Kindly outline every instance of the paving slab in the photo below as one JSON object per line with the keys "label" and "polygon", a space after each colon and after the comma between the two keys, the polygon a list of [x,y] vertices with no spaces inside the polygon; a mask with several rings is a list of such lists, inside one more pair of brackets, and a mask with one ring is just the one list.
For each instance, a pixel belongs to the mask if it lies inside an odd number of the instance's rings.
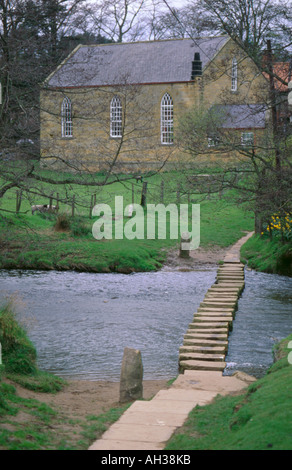
{"label": "paving slab", "polygon": [[88,450],[96,451],[99,450],[105,450],[109,451],[114,450],[163,450],[166,443],[154,442],[142,442],[123,440],[105,440],[101,438],[93,443]]}
{"label": "paving slab", "polygon": [[219,371],[199,371],[185,370],[184,374],[180,374],[177,379],[173,382],[172,387],[173,388],[189,389],[190,388],[194,390],[206,390],[215,391],[221,394],[227,394],[231,392],[235,392],[243,390],[248,386],[247,382],[236,377],[236,375],[230,376],[225,376]]}
{"label": "paving slab", "polygon": [[146,443],[149,442],[166,442],[171,436],[175,430],[177,426],[161,426],[138,424],[140,425],[135,424],[118,422],[112,425],[102,436],[102,440],[117,440],[138,441]]}

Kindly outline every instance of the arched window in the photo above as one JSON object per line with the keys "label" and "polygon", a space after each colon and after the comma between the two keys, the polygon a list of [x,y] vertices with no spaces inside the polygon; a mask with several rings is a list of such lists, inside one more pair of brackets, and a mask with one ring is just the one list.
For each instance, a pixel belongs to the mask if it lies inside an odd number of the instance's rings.
{"label": "arched window", "polygon": [[165,93],[161,101],[161,144],[173,144],[173,101],[171,97],[168,93]]}
{"label": "arched window", "polygon": [[237,62],[236,58],[233,58],[232,63],[231,80],[231,91],[237,91],[237,79],[238,71]]}
{"label": "arched window", "polygon": [[111,101],[110,110],[110,136],[113,137],[122,137],[122,105],[121,101],[119,97],[115,96]]}
{"label": "arched window", "polygon": [[63,137],[73,137],[72,108],[71,100],[67,97],[66,96],[63,100],[61,108],[62,136]]}

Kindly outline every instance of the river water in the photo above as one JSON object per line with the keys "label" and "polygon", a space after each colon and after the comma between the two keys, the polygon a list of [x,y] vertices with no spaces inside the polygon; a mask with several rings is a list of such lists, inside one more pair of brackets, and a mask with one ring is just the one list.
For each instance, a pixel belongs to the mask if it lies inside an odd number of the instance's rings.
{"label": "river water", "polygon": [[[37,350],[39,367],[62,377],[78,379],[119,381],[123,352],[125,347],[140,349],[142,356],[145,380],[166,379],[176,376],[178,372],[178,351],[193,315],[209,288],[215,280],[217,268],[211,268],[199,271],[179,272],[162,271],[153,273],[117,274],[101,274],[48,271],[0,271],[0,298],[2,302],[12,296],[18,318],[24,325]],[[264,374],[273,361],[271,350],[275,342],[287,336],[292,332],[292,278],[253,272],[246,270],[246,287],[241,297],[229,341],[226,374],[231,373],[235,370],[242,370],[258,377]]]}

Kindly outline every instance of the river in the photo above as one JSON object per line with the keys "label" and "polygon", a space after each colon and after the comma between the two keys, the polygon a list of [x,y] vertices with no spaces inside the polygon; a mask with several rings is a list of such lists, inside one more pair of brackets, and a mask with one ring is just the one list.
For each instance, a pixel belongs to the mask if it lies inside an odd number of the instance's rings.
{"label": "river", "polygon": [[[101,274],[49,271],[0,271],[0,299],[13,298],[18,319],[24,324],[29,336],[37,350],[39,367],[62,377],[87,380],[100,380],[119,381],[124,347],[140,349],[142,356],[145,380],[167,379],[178,375],[178,350],[193,315],[216,276],[216,267],[203,270],[186,272],[164,271],[149,273],[121,274]],[[275,341],[282,339],[292,332],[292,279],[282,276],[272,275],[246,270],[246,286],[240,300],[229,341],[226,374],[231,373],[235,370],[242,370],[258,377],[262,376],[274,360],[271,351]]]}

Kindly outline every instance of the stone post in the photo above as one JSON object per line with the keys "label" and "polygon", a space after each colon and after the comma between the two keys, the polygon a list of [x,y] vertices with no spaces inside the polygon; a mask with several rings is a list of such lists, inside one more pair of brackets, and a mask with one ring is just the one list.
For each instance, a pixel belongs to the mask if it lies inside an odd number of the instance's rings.
{"label": "stone post", "polygon": [[120,402],[123,403],[143,398],[143,366],[142,364],[141,351],[125,347],[124,352],[122,363],[120,381]]}
{"label": "stone post", "polygon": [[[187,233],[181,235],[180,248],[180,252],[179,256],[182,258],[189,258],[190,256],[190,250],[189,248],[191,240],[190,235]],[[188,249],[185,249],[186,248]]]}

